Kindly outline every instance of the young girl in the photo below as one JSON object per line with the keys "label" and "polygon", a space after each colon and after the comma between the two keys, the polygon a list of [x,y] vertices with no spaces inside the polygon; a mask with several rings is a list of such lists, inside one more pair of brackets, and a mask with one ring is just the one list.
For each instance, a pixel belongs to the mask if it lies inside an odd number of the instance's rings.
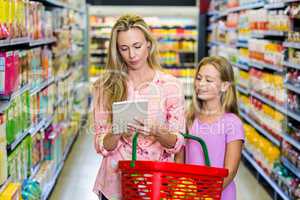
{"label": "young girl", "polygon": [[[120,174],[118,170],[118,161],[123,160],[131,160],[132,142],[132,134],[136,129],[140,134],[138,141],[138,147],[137,156],[139,160],[151,160],[169,162],[174,162],[174,154],[180,150],[184,143],[184,139],[179,133],[185,131],[184,102],[184,95],[179,80],[160,71],[158,52],[156,41],[152,35],[150,29],[141,17],[134,15],[124,15],[119,18],[112,29],[106,68],[106,73],[98,79],[94,85],[94,101],[95,149],[103,158],[95,184],[94,191],[102,200],[118,200],[122,198],[121,189]],[[127,132],[122,134],[112,134],[112,103],[115,102],[129,100],[137,100],[139,99],[148,100],[148,113],[151,122],[147,123],[139,121],[135,124],[128,124]]]}
{"label": "young girl", "polygon": [[[211,56],[203,59],[198,66],[194,83],[194,93],[193,100],[188,112],[187,121],[187,127],[189,133],[202,138],[206,142],[212,166],[216,167],[227,168],[229,171],[229,175],[224,180],[222,196],[222,200],[236,200],[236,188],[233,180],[237,172],[241,156],[242,146],[243,148],[244,134],[243,125],[238,116],[238,109],[236,93],[234,82],[234,75],[232,67],[228,61],[225,58],[217,56]],[[185,162],[188,164],[195,164],[204,165],[204,159],[200,144],[194,141],[188,141],[186,145],[185,154]]]}

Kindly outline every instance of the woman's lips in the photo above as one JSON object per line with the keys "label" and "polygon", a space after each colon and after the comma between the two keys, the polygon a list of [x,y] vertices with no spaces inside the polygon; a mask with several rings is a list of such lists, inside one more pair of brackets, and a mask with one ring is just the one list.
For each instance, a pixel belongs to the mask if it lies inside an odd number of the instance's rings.
{"label": "woman's lips", "polygon": [[138,60],[136,61],[130,61],[128,62],[132,65],[134,65],[138,64],[139,61]]}

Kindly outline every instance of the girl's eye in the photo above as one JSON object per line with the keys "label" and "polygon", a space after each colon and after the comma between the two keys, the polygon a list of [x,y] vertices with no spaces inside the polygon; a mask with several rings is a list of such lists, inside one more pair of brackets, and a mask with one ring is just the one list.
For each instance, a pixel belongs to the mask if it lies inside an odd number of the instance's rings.
{"label": "girl's eye", "polygon": [[196,80],[200,80],[199,81],[203,78],[197,76],[196,79]]}
{"label": "girl's eye", "polygon": [[209,80],[208,78],[207,82],[213,82],[213,80]]}
{"label": "girl's eye", "polygon": [[128,49],[126,48],[120,48],[121,51],[126,51]]}
{"label": "girl's eye", "polygon": [[142,47],[140,46],[135,46],[136,49],[140,49]]}

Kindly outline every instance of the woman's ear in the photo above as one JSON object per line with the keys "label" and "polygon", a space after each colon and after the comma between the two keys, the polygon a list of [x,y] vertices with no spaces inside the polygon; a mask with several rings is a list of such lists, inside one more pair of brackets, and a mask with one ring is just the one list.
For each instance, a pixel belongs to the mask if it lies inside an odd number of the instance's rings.
{"label": "woman's ear", "polygon": [[232,82],[225,81],[227,82],[223,82],[221,86],[221,92],[226,92],[229,87],[230,87],[231,83]]}
{"label": "woman's ear", "polygon": [[151,47],[151,42],[149,41],[147,41],[147,47],[150,51]]}

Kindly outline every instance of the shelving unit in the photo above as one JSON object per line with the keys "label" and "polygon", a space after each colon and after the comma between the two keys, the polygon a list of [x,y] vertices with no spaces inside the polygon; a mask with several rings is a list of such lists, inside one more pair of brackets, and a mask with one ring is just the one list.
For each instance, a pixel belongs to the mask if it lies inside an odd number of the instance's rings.
{"label": "shelving unit", "polygon": [[[40,166],[49,164],[41,157],[38,161],[36,157],[28,159],[30,162],[13,161],[14,167],[23,170],[24,167],[29,170],[21,177],[17,174],[11,174],[8,166],[8,171],[10,176],[4,184],[0,183],[0,193],[4,190],[7,185],[14,181],[19,180],[21,184],[25,178],[34,179],[44,173],[48,173],[47,179],[51,180],[43,190],[41,199],[48,199],[51,192],[63,167],[66,158],[70,151],[72,146],[76,139],[81,128],[84,124],[79,123],[86,115],[87,109],[81,109],[82,113],[78,113],[75,108],[76,105],[70,104],[77,98],[77,92],[75,88],[87,80],[86,74],[87,68],[87,56],[86,51],[88,48],[87,40],[88,36],[86,27],[88,23],[87,11],[85,2],[73,1],[69,3],[65,3],[55,0],[33,0],[32,5],[38,5],[40,9],[47,10],[40,15],[48,14],[55,20],[55,24],[51,22],[51,29],[47,30],[52,37],[44,36],[44,38],[40,38],[42,34],[33,37],[41,39],[30,39],[33,38],[28,29],[27,37],[11,39],[0,40],[0,48],[5,52],[22,52],[22,56],[18,54],[14,54],[20,57],[20,71],[15,71],[12,75],[20,76],[20,80],[17,79],[13,91],[5,96],[0,94],[0,114],[10,116],[5,118],[5,122],[7,127],[6,136],[13,133],[15,137],[10,136],[6,149],[8,160],[7,164],[12,165],[12,160],[21,153],[29,156],[29,151],[39,151],[35,145],[36,141],[48,142],[45,140],[52,140],[53,144],[59,145],[57,138],[48,138],[47,133],[53,129],[61,140],[62,160],[55,168],[57,169],[55,173],[51,175],[51,170],[44,172]],[[51,152],[47,159],[56,165],[56,161],[50,150],[45,150],[44,154]],[[24,12],[27,11],[33,7],[24,7]],[[29,74],[30,69],[30,79],[25,76],[25,72]],[[25,66],[27,71],[21,73],[22,68]],[[36,60],[27,61],[29,56]],[[83,100],[76,100],[77,104]],[[66,18],[60,21],[59,17]],[[70,133],[64,134],[67,129]],[[41,23],[47,23],[44,19]],[[53,150],[56,146],[50,146]],[[60,152],[59,148],[54,151]],[[65,141],[66,146],[63,145]]]}
{"label": "shelving unit", "polygon": [[[300,123],[300,112],[296,110],[297,100],[291,101],[291,94],[295,99],[299,98],[300,92],[300,88],[296,78],[290,81],[292,74],[296,76],[296,70],[300,70],[299,60],[295,55],[300,48],[300,42],[295,42],[295,40],[291,35],[295,32],[299,31],[299,25],[294,22],[294,18],[290,16],[283,18],[283,15],[290,14],[291,11],[287,12],[291,4],[299,1],[291,1],[287,0],[272,4],[265,1],[252,2],[247,5],[242,5],[232,8],[233,2],[238,4],[243,1],[215,1],[211,4],[216,7],[211,9],[207,15],[208,23],[208,29],[206,33],[208,34],[208,54],[213,55],[221,55],[227,57],[235,68],[237,72],[242,74],[243,80],[243,87],[237,85],[236,87],[241,97],[240,108],[240,115],[244,121],[271,143],[282,153],[283,144],[287,143],[295,147],[300,153],[300,142],[290,135],[287,130],[279,128],[279,123],[283,123],[287,122],[295,125]],[[262,169],[248,153],[244,151],[243,155],[254,167],[267,181],[275,193],[273,197],[276,199],[278,193],[282,199],[291,199],[268,175],[264,174]],[[282,131],[278,137],[273,135],[274,128],[259,125],[256,121],[262,121],[262,123],[273,123],[272,120],[279,120],[283,115],[284,121],[273,121],[277,128],[275,132]],[[296,166],[288,164],[288,159],[285,158],[280,161],[291,173],[297,175],[298,169],[292,168]],[[276,22],[279,21],[278,15],[280,15],[282,21],[288,18],[287,26],[275,27]],[[265,18],[258,17],[259,14],[266,16],[268,25],[262,28],[260,22],[264,22]],[[265,112],[261,114],[258,113],[258,119],[254,120],[251,117],[256,108],[258,112]],[[268,112],[274,112],[274,119],[260,119],[259,117],[270,116]],[[270,91],[264,92],[268,87],[274,87],[274,94],[270,95]],[[280,62],[270,59],[273,54],[280,58]],[[254,78],[263,82],[253,82]],[[286,93],[278,95],[278,91]],[[247,80],[250,86],[245,86]],[[238,63],[247,63],[245,66]],[[269,47],[275,51],[269,51]],[[261,104],[266,105],[263,109]],[[246,91],[245,87],[251,89]],[[288,58],[294,55],[293,59]],[[226,41],[226,45],[225,43],[219,41]],[[248,72],[248,76],[244,75]],[[274,50],[276,45],[277,50]],[[290,109],[293,106],[294,110]]]}
{"label": "shelving unit", "polygon": [[243,150],[242,153],[243,156],[256,170],[269,184],[283,200],[290,200],[290,199],[282,190],[265,172],[258,164],[252,156],[245,150]]}

